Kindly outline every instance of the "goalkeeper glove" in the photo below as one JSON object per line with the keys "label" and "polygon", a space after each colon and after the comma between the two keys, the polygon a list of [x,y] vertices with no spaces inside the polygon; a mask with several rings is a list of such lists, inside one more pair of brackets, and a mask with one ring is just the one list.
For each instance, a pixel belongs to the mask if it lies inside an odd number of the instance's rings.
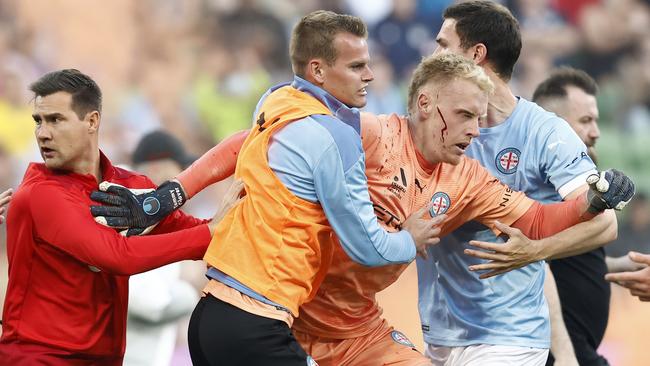
{"label": "goalkeeper glove", "polygon": [[129,189],[121,185],[107,182],[102,182],[99,187],[100,191],[91,192],[91,199],[105,204],[101,206],[91,206],[91,212],[96,221],[107,226],[119,229],[128,229],[125,235],[127,236],[144,234],[152,230],[155,225],[169,214],[183,205],[187,199],[181,184],[173,180],[164,182],[156,190],[150,189]]}
{"label": "goalkeeper glove", "polygon": [[587,182],[590,188],[588,195],[589,206],[588,211],[593,214],[597,214],[607,209],[622,210],[632,198],[635,192],[635,187],[633,181],[623,173],[615,169],[611,169],[606,171],[602,171],[597,174],[592,174],[587,178]]}

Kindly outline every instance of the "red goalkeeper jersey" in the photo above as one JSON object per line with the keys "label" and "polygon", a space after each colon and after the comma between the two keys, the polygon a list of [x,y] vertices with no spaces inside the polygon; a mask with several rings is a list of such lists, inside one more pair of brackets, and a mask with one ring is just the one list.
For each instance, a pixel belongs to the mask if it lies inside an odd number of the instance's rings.
{"label": "red goalkeeper jersey", "polygon": [[[149,270],[176,261],[201,258],[210,241],[210,231],[203,222],[177,211],[159,224],[152,234],[168,234],[125,238],[114,230],[95,223],[89,209],[92,202],[88,195],[98,187],[95,177],[88,175],[54,173],[42,164],[32,164],[28,168],[23,181],[13,197],[7,223],[7,248],[9,264],[9,279],[3,311],[3,332],[0,341],[0,365],[121,365],[124,351],[129,275]],[[115,167],[102,155],[101,160],[104,180],[135,188],[150,188],[155,186],[148,178]]]}

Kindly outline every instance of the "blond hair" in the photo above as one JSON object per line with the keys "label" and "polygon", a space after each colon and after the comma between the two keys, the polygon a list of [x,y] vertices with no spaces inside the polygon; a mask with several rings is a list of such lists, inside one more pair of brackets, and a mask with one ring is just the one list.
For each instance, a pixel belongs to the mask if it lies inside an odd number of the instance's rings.
{"label": "blond hair", "polygon": [[413,73],[411,81],[408,90],[408,107],[409,113],[413,112],[414,104],[420,90],[423,86],[431,82],[437,85],[448,83],[456,79],[467,80],[474,83],[483,91],[490,94],[494,89],[494,85],[482,68],[463,56],[447,53],[448,54],[435,55],[426,57],[422,60]]}
{"label": "blond hair", "polygon": [[328,65],[332,65],[335,61],[337,56],[333,42],[336,35],[340,33],[349,33],[362,38],[367,38],[367,28],[364,22],[359,18],[351,15],[339,14],[329,11],[319,10],[311,13],[302,18],[298,24],[294,27],[291,37],[290,46],[290,57],[294,74],[303,77],[306,66],[310,59],[317,58],[322,58]]}

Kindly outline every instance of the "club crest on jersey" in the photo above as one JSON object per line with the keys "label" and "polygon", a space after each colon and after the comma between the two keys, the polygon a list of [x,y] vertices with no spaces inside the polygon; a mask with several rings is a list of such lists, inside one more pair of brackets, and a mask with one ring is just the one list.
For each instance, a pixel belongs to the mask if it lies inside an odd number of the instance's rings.
{"label": "club crest on jersey", "polygon": [[437,192],[432,196],[431,203],[432,201],[432,206],[429,211],[431,216],[434,217],[438,215],[446,213],[451,205],[451,201],[449,195],[444,192]]}
{"label": "club crest on jersey", "polygon": [[399,344],[413,348],[415,347],[414,344],[401,332],[395,330],[391,332],[391,336],[394,341]]}
{"label": "club crest on jersey", "polygon": [[507,148],[500,151],[497,155],[495,161],[496,168],[503,174],[511,174],[515,173],[519,164],[521,153],[518,149],[514,148]]}

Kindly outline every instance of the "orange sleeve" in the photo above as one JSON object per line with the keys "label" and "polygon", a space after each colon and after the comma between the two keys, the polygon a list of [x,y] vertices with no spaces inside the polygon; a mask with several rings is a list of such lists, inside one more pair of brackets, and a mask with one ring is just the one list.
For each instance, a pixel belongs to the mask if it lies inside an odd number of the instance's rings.
{"label": "orange sleeve", "polygon": [[521,192],[513,190],[493,176],[475,160],[471,159],[467,159],[466,168],[461,171],[462,177],[458,178],[459,182],[465,180],[470,182],[468,186],[465,190],[465,199],[470,200],[467,209],[463,212],[463,216],[466,222],[474,219],[487,226],[498,235],[501,233],[494,227],[494,221],[499,221],[507,225],[510,225],[524,215],[535,201],[529,198]]}
{"label": "orange sleeve", "polygon": [[246,138],[251,131],[246,130],[235,133],[218,144],[203,155],[190,166],[182,172],[178,174],[175,178],[182,186],[188,199],[192,197],[209,185],[220,181],[228,177],[234,173],[239,152]]}
{"label": "orange sleeve", "polygon": [[584,194],[575,199],[553,204],[542,204],[535,202],[522,217],[521,217],[511,225],[521,230],[523,234],[531,239],[535,240],[551,236],[576,224],[587,220],[593,217],[593,215],[584,215],[587,205],[587,195]]}

